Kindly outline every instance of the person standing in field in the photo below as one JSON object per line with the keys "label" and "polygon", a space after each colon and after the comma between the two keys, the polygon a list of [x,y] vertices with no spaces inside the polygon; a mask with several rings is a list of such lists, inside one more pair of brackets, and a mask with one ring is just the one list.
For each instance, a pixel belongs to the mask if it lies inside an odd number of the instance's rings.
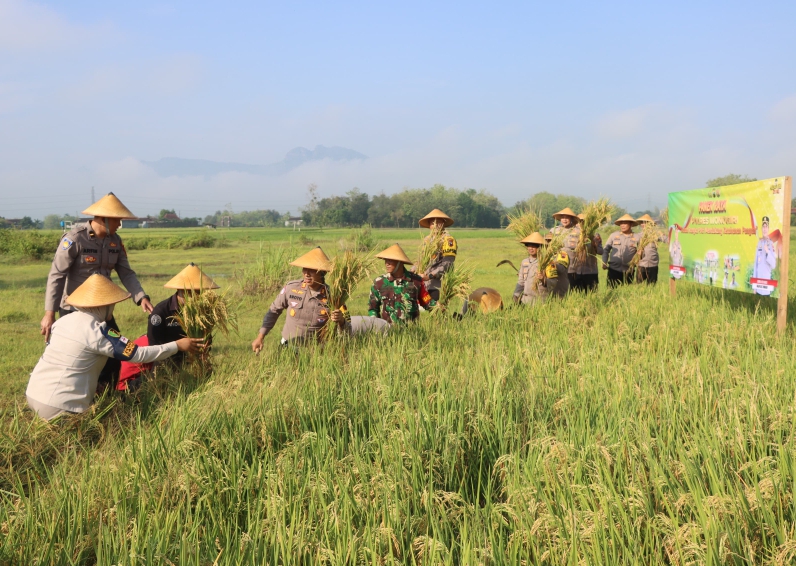
{"label": "person standing in field", "polygon": [[[573,229],[567,241],[567,254],[570,259],[569,274],[570,283],[572,289],[588,293],[597,290],[599,285],[599,274],[597,257],[602,255],[603,251],[602,240],[599,234],[595,233],[587,249],[585,259],[581,260],[575,250],[582,229],[580,225],[576,225]],[[583,221],[583,215],[579,213],[578,217],[579,221]]]}
{"label": "person standing in field", "polygon": [[[756,251],[752,278],[770,280],[777,261],[775,245],[769,236],[770,217],[763,216],[761,224],[761,237],[758,242]],[[753,291],[757,294],[767,296],[772,293],[772,289],[756,289]]]}
{"label": "person standing in field", "polygon": [[[577,214],[568,207],[566,207],[553,215],[553,218],[559,222],[559,225],[555,226],[550,230],[550,234],[555,235],[564,235],[564,244],[562,249],[565,251],[569,259],[569,265],[571,269],[574,265],[573,259],[580,231],[578,224],[580,220]],[[574,270],[571,275],[567,274],[571,285],[574,285]]]}
{"label": "person standing in field", "polygon": [[[658,277],[659,255],[656,241],[648,244],[642,251],[642,255],[638,265],[639,272],[638,277],[638,281],[653,285],[657,283]],[[642,226],[648,223],[655,225],[654,219],[648,214],[645,214],[636,220]]]}
{"label": "person standing in field", "polygon": [[569,288],[569,281],[567,276],[568,264],[568,257],[564,249],[560,250],[557,258],[547,266],[545,273],[539,273],[538,256],[540,248],[549,243],[540,233],[534,232],[519,242],[525,245],[529,256],[522,261],[518,275],[518,281],[513,294],[513,302],[523,304],[532,304],[544,302],[550,294],[560,297],[565,296]]}
{"label": "person standing in field", "polygon": [[[187,337],[178,320],[186,294],[190,295],[204,291],[220,288],[212,279],[205,274],[192,262],[165,284],[163,288],[176,290],[173,295],[157,304],[148,318],[147,333],[135,340],[135,344],[141,346],[155,346],[169,343]],[[135,389],[141,385],[143,373],[152,369],[152,364],[141,364],[122,361],[117,390],[126,391]],[[184,353],[178,353],[167,361],[179,367],[183,365],[185,358]],[[210,344],[209,339],[205,344],[205,353],[209,350]]]}
{"label": "person standing in field", "polygon": [[[48,277],[45,295],[45,314],[40,324],[40,332],[48,343],[56,312],[63,317],[75,311],[66,298],[93,274],[100,274],[109,277],[114,270],[137,304],[148,314],[154,310],[149,297],[144,291],[129,263],[127,254],[120,237],[116,233],[121,224],[121,220],[135,218],[134,214],[111,192],[82,212],[93,217],[90,222],[77,224],[62,238],[56,251]],[[120,366],[118,359],[109,359],[99,378],[100,385],[112,384],[118,374]],[[118,332],[120,328],[112,317],[108,322],[108,326]]]}
{"label": "person standing in field", "polygon": [[331,270],[331,261],[320,247],[316,248],[296,259],[290,265],[302,267],[303,279],[287,281],[265,315],[258,335],[252,343],[252,349],[256,354],[262,350],[264,337],[272,330],[282,312],[287,309],[288,313],[282,332],[281,345],[301,345],[318,340],[320,331],[329,321],[350,332],[350,319],[346,307],[331,311],[328,304],[328,288],[324,280],[325,274]]}
{"label": "person standing in field", "polygon": [[607,240],[602,254],[603,268],[608,270],[608,285],[613,288],[619,285],[632,282],[634,275],[630,266],[630,262],[636,254],[639,240],[639,235],[632,232],[632,228],[638,224],[629,214],[625,214],[614,222],[621,230],[612,233]]}
{"label": "person standing in field", "polygon": [[369,316],[381,319],[390,325],[401,324],[416,320],[419,316],[419,307],[426,309],[436,306],[436,300],[432,298],[425,285],[422,277],[409,271],[405,266],[413,264],[397,243],[380,252],[376,257],[384,260],[386,273],[376,278],[372,285],[369,299],[368,312]]}
{"label": "person standing in field", "polygon": [[107,359],[137,363],[150,363],[170,357],[178,352],[199,352],[202,348],[202,339],[181,338],[163,345],[140,347],[123,336],[107,323],[112,319],[115,304],[130,298],[130,293],[123,290],[105,276],[93,273],[65,299],[75,311],[67,317],[61,317],[52,325],[49,343],[32,372],[26,392],[28,404],[40,417],[50,420],[66,413],[82,413],[90,407],[97,389],[98,379]]}
{"label": "person standing in field", "polygon": [[454,220],[439,209],[434,209],[423,218],[419,220],[419,226],[429,228],[431,233],[426,237],[426,241],[432,241],[438,233],[441,238],[441,246],[425,273],[417,273],[427,284],[427,291],[435,301],[439,299],[441,283],[441,279],[447,271],[453,267],[457,253],[457,243],[454,237],[447,232],[446,228],[454,224]]}

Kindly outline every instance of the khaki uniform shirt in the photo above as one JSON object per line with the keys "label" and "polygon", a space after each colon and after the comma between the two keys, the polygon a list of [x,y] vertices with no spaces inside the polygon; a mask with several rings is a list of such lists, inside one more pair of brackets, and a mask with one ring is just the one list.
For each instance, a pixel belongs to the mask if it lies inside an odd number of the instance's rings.
{"label": "khaki uniform shirt", "polygon": [[518,280],[513,296],[523,304],[533,304],[539,302],[544,302],[549,295],[564,297],[569,289],[566,260],[566,254],[563,250],[559,253],[563,256],[560,262],[554,262],[547,266],[545,279],[537,284],[538,264],[538,259],[529,257],[523,260],[519,271]]}
{"label": "khaki uniform shirt", "polygon": [[627,235],[621,233],[621,231],[616,231],[610,235],[604,245],[603,256],[603,262],[607,264],[610,269],[624,273],[628,271],[630,262],[636,254],[640,235],[635,233],[631,233]]}
{"label": "khaki uniform shirt", "polygon": [[89,408],[96,392],[98,377],[109,357],[134,363],[146,363],[158,361],[173,355],[178,351],[176,342],[155,346],[139,347],[92,315],[84,312],[77,312],[58,319],[53,325],[50,342],[31,374],[26,395],[42,404],[68,411],[80,413]]}
{"label": "khaki uniform shirt", "polygon": [[652,242],[645,247],[638,265],[645,268],[657,267],[659,264],[659,255],[657,246],[657,242]]}
{"label": "khaki uniform shirt", "polygon": [[126,251],[123,246],[121,238],[116,234],[101,239],[95,236],[89,223],[75,225],[62,239],[56,251],[48,277],[45,295],[45,311],[65,310],[72,311],[72,307],[65,302],[66,297],[93,274],[98,273],[110,278],[112,271],[116,271],[123,285],[132,295],[133,300],[138,304],[144,298],[145,293],[129,263]]}
{"label": "khaki uniform shirt", "polygon": [[[328,287],[324,285],[316,291],[301,279],[287,282],[271,305],[264,317],[260,333],[266,335],[271,331],[282,312],[287,310],[287,317],[282,332],[282,338],[286,340],[306,340],[312,338],[317,338],[317,334],[320,330],[330,319],[331,309],[328,303]],[[350,323],[347,315],[346,325],[350,332]],[[342,310],[345,314],[345,306]]]}
{"label": "khaki uniform shirt", "polygon": [[602,244],[594,244],[587,246],[587,254],[585,260],[580,261],[576,250],[582,229],[579,225],[569,229],[565,229],[559,226],[557,233],[569,233],[564,241],[564,246],[562,249],[566,252],[569,259],[569,264],[568,273],[581,275],[588,274],[599,274],[597,258],[594,254],[602,255],[604,250]]}

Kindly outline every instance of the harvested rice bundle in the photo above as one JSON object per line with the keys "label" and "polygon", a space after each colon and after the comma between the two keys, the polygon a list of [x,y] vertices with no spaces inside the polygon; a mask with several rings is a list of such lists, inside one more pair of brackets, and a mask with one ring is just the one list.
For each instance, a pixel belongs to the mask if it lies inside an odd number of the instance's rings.
{"label": "harvested rice bundle", "polygon": [[509,223],[505,229],[514,234],[520,241],[534,232],[540,231],[544,226],[540,214],[536,211],[529,208],[517,209],[515,213],[508,213],[507,216]]}
{"label": "harvested rice bundle", "polygon": [[[566,235],[562,233],[553,236],[547,245],[542,246],[538,253],[538,273],[542,274],[546,273],[547,268],[556,258],[563,247]],[[534,282],[534,288],[537,289],[541,280],[537,279]]]}
{"label": "harvested rice bundle", "polygon": [[[645,248],[650,244],[655,244],[662,239],[663,234],[661,230],[657,228],[654,222],[644,222],[637,249],[636,253],[629,263],[630,270],[635,270],[643,256]],[[637,271],[637,276],[641,276],[640,275]]]}
{"label": "harvested rice bundle", "polygon": [[437,306],[433,309],[431,314],[437,314],[445,311],[452,300],[458,297],[467,302],[470,293],[472,280],[473,280],[475,268],[466,262],[457,262],[442,276],[441,283],[439,300],[437,302]]}
{"label": "harvested rice bundle", "polygon": [[430,234],[423,236],[418,253],[418,258],[414,267],[416,273],[425,273],[429,266],[441,251],[444,240],[444,226],[436,224],[431,230]]}
{"label": "harvested rice bundle", "polygon": [[581,228],[579,238],[575,250],[575,254],[578,262],[585,262],[592,242],[597,231],[603,223],[608,222],[615,209],[614,205],[606,198],[601,198],[596,201],[592,201],[587,204],[583,211],[583,218],[580,223]]}
{"label": "harvested rice bundle", "polygon": [[[212,334],[215,329],[220,330],[227,337],[231,331],[238,331],[236,312],[230,308],[225,294],[219,294],[212,290],[200,292],[185,291],[184,302],[175,318],[188,338],[204,338],[207,344],[212,343]],[[206,373],[210,366],[209,350],[205,350],[198,357],[192,356],[192,366],[191,373]]]}
{"label": "harvested rice bundle", "polygon": [[[331,269],[327,274],[325,280],[329,290],[328,299],[331,310],[342,309],[356,288],[364,279],[368,278],[374,266],[374,257],[369,253],[346,250],[331,261]],[[321,330],[321,338],[325,338],[337,325],[329,322]]]}

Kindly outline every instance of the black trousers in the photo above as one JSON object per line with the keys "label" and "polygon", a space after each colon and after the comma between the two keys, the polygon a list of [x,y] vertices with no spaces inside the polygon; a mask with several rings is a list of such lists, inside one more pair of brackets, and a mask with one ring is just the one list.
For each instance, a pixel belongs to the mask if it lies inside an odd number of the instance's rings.
{"label": "black trousers", "polygon": [[596,291],[598,289],[599,281],[599,274],[581,274],[569,273],[568,276],[570,284],[570,290],[575,290],[587,293]]}
{"label": "black trousers", "polygon": [[613,288],[619,285],[628,284],[633,283],[635,274],[633,270],[628,270],[627,272],[623,272],[615,270],[608,268],[608,277],[607,282],[609,287]]}
{"label": "black trousers", "polygon": [[[101,372],[98,379],[98,386],[97,390],[100,391],[106,387],[116,388],[121,368],[121,361],[109,357]],[[113,329],[121,333],[114,316],[109,321],[107,321],[108,327]],[[59,318],[75,312],[70,310],[59,309]]]}
{"label": "black trousers", "polygon": [[440,289],[438,288],[427,288],[427,290],[429,294],[434,301],[438,301],[440,296]]}
{"label": "black trousers", "polygon": [[658,266],[653,267],[639,267],[639,280],[648,284],[655,285],[658,279]]}

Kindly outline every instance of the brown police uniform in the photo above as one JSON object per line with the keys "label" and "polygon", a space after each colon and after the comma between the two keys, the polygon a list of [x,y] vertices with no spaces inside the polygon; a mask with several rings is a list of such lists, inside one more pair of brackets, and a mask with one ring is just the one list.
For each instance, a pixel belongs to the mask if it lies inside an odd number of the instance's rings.
{"label": "brown police uniform", "polygon": [[[267,335],[273,328],[281,313],[287,310],[287,317],[282,332],[282,344],[294,341],[305,342],[316,338],[319,331],[330,319],[331,309],[328,303],[328,287],[324,285],[316,291],[300,279],[286,283],[264,316],[260,334]],[[346,316],[346,325],[350,333],[350,320],[344,307],[340,309]]]}
{"label": "brown police uniform", "polygon": [[546,269],[546,277],[536,285],[536,277],[539,271],[538,259],[529,257],[524,259],[519,270],[518,282],[513,293],[514,298],[523,304],[533,304],[539,302],[543,302],[551,295],[564,298],[569,289],[569,282],[567,274],[567,267],[568,257],[562,249],[556,261],[550,263]]}
{"label": "brown police uniform", "polygon": [[639,234],[632,233],[625,235],[620,231],[616,231],[610,235],[605,243],[602,256],[603,262],[608,265],[608,279],[609,285],[613,286],[622,282],[628,282],[632,280],[633,275],[630,271],[630,262],[636,254],[640,236]]}
{"label": "brown police uniform", "polygon": [[[450,235],[446,230],[442,235],[442,245],[426,271],[426,274],[429,278],[426,286],[428,292],[434,300],[438,300],[441,287],[441,278],[447,271],[451,269],[455,261],[457,252],[457,243],[454,237]],[[425,238],[430,238],[430,235]]]}
{"label": "brown police uniform", "polygon": [[96,237],[89,223],[75,225],[62,239],[56,251],[48,277],[45,298],[45,311],[58,311],[63,315],[73,311],[72,307],[65,302],[65,298],[81,285],[91,275],[95,273],[110,277],[112,271],[116,271],[124,287],[130,292],[135,303],[139,304],[146,295],[129,263],[121,238],[116,234],[100,238]]}

